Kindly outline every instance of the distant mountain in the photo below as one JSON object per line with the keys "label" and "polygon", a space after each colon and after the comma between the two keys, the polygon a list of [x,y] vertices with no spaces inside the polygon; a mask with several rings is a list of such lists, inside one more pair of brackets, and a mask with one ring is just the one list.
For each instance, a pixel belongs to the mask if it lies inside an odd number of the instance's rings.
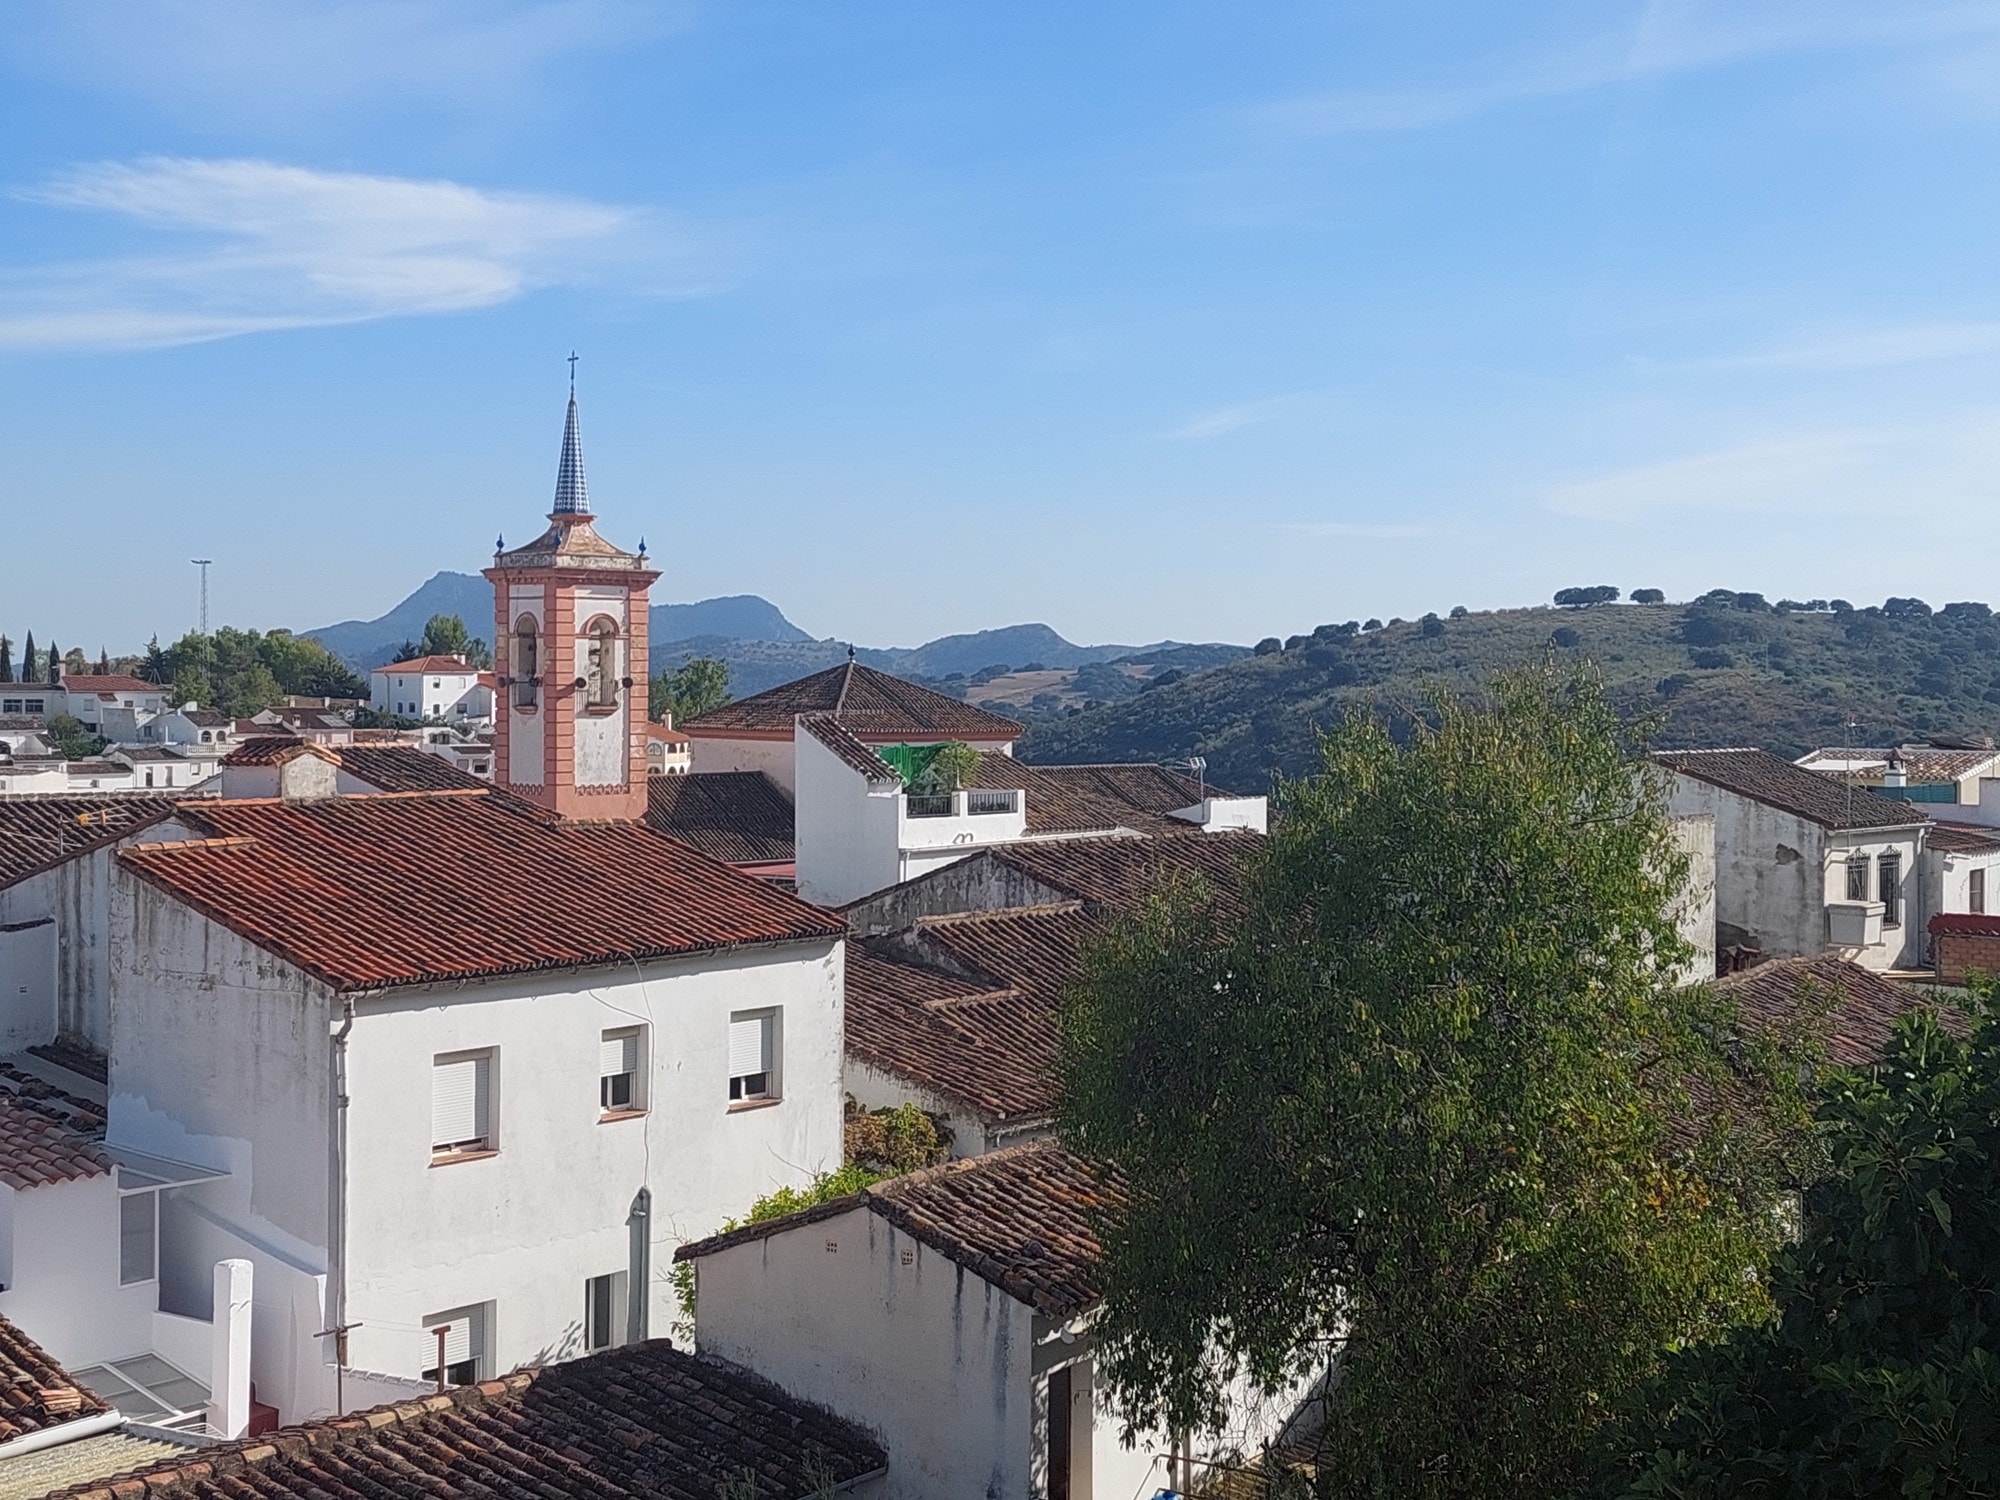
{"label": "distant mountain", "polygon": [[[403,641],[418,639],[434,614],[458,615],[475,637],[489,637],[494,610],[491,585],[481,576],[443,570],[384,615],[369,621],[350,621],[298,633],[317,640],[360,672],[389,661]],[[809,642],[813,638],[793,624],[774,605],[755,595],[736,595],[687,604],[657,604],[649,611],[649,639],[662,644],[699,637],[785,642]]]}
{"label": "distant mountain", "polygon": [[1167,761],[1203,755],[1215,784],[1261,792],[1274,771],[1302,775],[1317,763],[1315,731],[1371,707],[1403,721],[1436,690],[1476,695],[1493,673],[1557,657],[1594,662],[1615,704],[1636,716],[1656,716],[1661,748],[1755,744],[1789,757],[1828,744],[1884,745],[1944,736],[1980,741],[2000,733],[2000,621],[1984,603],[1949,604],[1935,612],[1915,599],[1893,599],[1883,608],[1773,606],[1758,594],[1717,590],[1689,603],[1497,610],[1443,620],[1401,622],[1355,636],[1293,637],[1282,649],[1143,683],[1121,700],[1036,716],[1019,752],[1030,762]]}

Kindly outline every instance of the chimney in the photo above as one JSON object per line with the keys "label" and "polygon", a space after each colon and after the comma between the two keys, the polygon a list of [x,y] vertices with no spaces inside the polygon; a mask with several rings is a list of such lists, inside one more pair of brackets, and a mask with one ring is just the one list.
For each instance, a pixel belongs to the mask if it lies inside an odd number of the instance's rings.
{"label": "chimney", "polygon": [[1891,750],[1888,755],[1881,785],[1886,789],[1894,788],[1898,789],[1907,787],[1907,777],[1903,762],[1900,756],[1895,750]]}
{"label": "chimney", "polygon": [[338,766],[319,754],[296,754],[279,767],[279,796],[288,803],[310,802],[330,799],[338,795]]}

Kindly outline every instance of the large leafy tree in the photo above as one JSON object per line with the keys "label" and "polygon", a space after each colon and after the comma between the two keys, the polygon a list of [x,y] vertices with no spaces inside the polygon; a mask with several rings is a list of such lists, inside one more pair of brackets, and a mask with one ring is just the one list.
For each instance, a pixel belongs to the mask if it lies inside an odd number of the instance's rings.
{"label": "large leafy tree", "polygon": [[428,619],[422,639],[416,645],[415,655],[443,655],[463,658],[472,666],[484,669],[492,667],[491,651],[484,640],[471,635],[460,616],[437,614]]}
{"label": "large leafy tree", "polygon": [[2000,1030],[1988,994],[1969,1039],[1956,1039],[1934,1014],[1918,1010],[1900,1019],[1884,1061],[1864,1074],[1836,1076],[1822,1109],[1834,1171],[1808,1195],[1803,1237],[1779,1256],[1772,1276],[1776,1319],[1674,1357],[1615,1436],[1610,1493],[1646,1497],[1785,1497],[1790,1500],[1877,1496],[1932,1500],[2000,1495]]}
{"label": "large leafy tree", "polygon": [[278,630],[266,633],[222,627],[206,637],[193,631],[166,649],[150,643],[143,668],[149,679],[173,684],[177,702],[196,701],[233,715],[246,716],[280,703],[287,694],[328,697],[366,698],[368,686],[318,642]]}
{"label": "large leafy tree", "polygon": [[1593,679],[1539,671],[1497,681],[1485,707],[1438,701],[1398,740],[1376,719],[1356,716],[1324,741],[1321,774],[1284,787],[1272,836],[1252,864],[1239,913],[1192,887],[1169,887],[1094,949],[1064,1017],[1065,1137],[1084,1154],[1115,1163],[1131,1186],[1130,1208],[1106,1226],[1100,1372],[1130,1422],[1190,1431],[1220,1425],[1238,1377],[1272,1390],[1338,1365],[1325,1405],[1323,1493],[1373,1497],[1541,1497],[1573,1488],[1607,1401],[1647,1376],[1668,1344],[1711,1335],[1763,1306],[1754,1274],[1774,1248],[1782,1151],[1804,1113],[1795,1071],[1770,1045],[1733,1045],[1734,1019],[1711,991],[1678,989],[1669,974],[1688,952],[1673,920],[1686,870],[1658,795]]}
{"label": "large leafy tree", "polygon": [[717,657],[694,657],[676,668],[665,669],[652,679],[649,692],[649,714],[656,722],[672,712],[676,723],[684,723],[730,701],[728,664]]}

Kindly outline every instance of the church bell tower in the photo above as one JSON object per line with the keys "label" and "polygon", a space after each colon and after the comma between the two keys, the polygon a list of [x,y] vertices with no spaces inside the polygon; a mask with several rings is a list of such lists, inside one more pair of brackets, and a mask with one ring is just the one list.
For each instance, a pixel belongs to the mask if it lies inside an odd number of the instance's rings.
{"label": "church bell tower", "polygon": [[495,594],[494,651],[496,678],[494,783],[570,821],[642,820],[647,807],[648,592],[659,574],[649,566],[643,539],[637,553],[627,553],[596,534],[584,480],[572,355],[571,387],[554,501],[547,530],[523,548],[509,549],[498,542],[492,566],[483,571]]}

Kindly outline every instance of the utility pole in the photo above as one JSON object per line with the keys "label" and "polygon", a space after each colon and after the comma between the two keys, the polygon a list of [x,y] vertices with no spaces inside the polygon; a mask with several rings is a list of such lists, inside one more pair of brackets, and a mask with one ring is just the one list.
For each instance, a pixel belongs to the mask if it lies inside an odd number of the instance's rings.
{"label": "utility pole", "polygon": [[213,678],[212,659],[209,637],[209,615],[208,570],[213,560],[205,558],[189,560],[200,569],[200,593],[199,634],[201,657],[201,669],[204,683],[209,695],[208,707],[214,707],[215,690]]}

